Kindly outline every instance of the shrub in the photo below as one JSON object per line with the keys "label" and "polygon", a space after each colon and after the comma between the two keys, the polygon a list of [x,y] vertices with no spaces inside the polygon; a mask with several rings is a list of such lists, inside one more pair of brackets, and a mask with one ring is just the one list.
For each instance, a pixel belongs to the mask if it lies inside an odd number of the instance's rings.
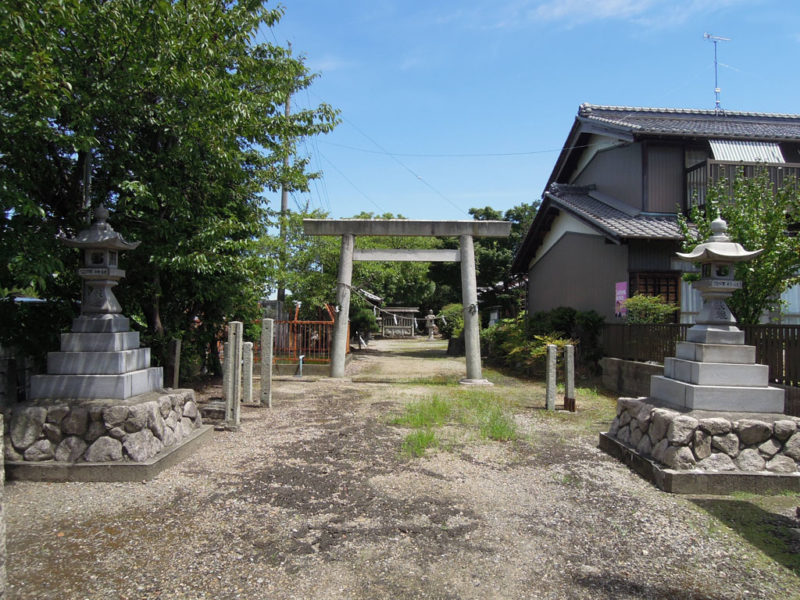
{"label": "shrub", "polygon": [[542,372],[544,368],[547,346],[551,344],[556,345],[559,349],[568,344],[577,345],[577,341],[563,336],[562,332],[557,332],[529,335],[526,330],[527,317],[525,312],[514,318],[502,320],[493,326],[482,331],[481,338],[484,353],[490,361],[508,366],[513,368],[536,372]]}
{"label": "shrub", "polygon": [[463,330],[464,323],[463,312],[463,306],[460,304],[447,304],[442,308],[438,316],[444,318],[438,322],[439,329],[443,339],[448,339],[452,337],[458,337]]}
{"label": "shrub", "polygon": [[624,305],[627,310],[627,322],[633,324],[651,324],[664,323],[668,321],[670,316],[680,309],[678,306],[668,303],[660,296],[650,296],[642,294],[636,294],[625,301]]}
{"label": "shrub", "polygon": [[350,325],[352,334],[354,335],[358,332],[367,339],[369,332],[374,332],[378,331],[378,327],[377,322],[372,310],[366,307],[362,307],[350,312]]}

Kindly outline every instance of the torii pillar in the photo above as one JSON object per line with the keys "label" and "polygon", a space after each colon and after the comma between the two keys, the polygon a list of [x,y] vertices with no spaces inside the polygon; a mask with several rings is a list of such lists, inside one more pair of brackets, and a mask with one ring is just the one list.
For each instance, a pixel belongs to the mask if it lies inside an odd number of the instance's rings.
{"label": "torii pillar", "polygon": [[[358,219],[337,220],[317,219],[304,219],[304,234],[309,235],[341,236],[342,240],[336,298],[338,308],[332,344],[330,376],[334,378],[344,377],[353,260],[376,261],[459,262],[461,267],[466,363],[466,377],[461,383],[468,384],[489,384],[482,376],[480,353],[479,322],[474,246],[474,237],[506,237],[510,234],[511,223],[506,221],[427,221],[398,219],[382,220]],[[405,249],[355,250],[355,237],[360,235],[369,236],[402,236],[459,237],[461,247],[457,250],[415,250]]]}

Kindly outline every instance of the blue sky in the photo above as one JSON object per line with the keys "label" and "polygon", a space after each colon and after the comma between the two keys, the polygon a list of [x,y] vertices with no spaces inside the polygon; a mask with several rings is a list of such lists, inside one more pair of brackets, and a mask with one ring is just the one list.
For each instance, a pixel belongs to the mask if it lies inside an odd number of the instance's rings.
{"label": "blue sky", "polygon": [[[706,32],[732,39],[719,43],[718,58],[722,109],[739,111],[800,113],[800,3],[795,0],[426,0],[284,0],[285,16],[266,36],[281,44],[291,41],[294,54],[304,56],[310,70],[320,75],[311,88],[292,99],[297,108],[325,102],[340,110],[342,122],[333,133],[306,141],[299,149],[323,175],[308,194],[295,194],[289,208],[305,205],[326,210],[335,218],[350,217],[361,211],[401,214],[412,219],[469,219],[468,208],[490,206],[502,210],[538,199],[581,103],[614,105],[714,109],[714,46],[702,36]],[[279,206],[278,194],[269,198]]]}

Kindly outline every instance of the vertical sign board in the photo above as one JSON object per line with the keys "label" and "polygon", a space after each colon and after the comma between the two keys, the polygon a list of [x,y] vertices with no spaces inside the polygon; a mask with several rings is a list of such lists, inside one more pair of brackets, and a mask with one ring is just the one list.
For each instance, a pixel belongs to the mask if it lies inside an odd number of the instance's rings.
{"label": "vertical sign board", "polygon": [[615,285],[615,308],[614,312],[615,316],[623,318],[627,316],[627,309],[625,306],[625,302],[628,297],[628,282],[617,282]]}

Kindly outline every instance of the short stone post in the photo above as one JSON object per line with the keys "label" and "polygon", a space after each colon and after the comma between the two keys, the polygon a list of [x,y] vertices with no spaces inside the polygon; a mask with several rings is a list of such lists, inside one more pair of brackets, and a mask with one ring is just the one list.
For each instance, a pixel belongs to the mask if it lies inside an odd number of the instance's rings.
{"label": "short stone post", "polygon": [[243,323],[234,321],[229,323],[228,334],[228,339],[225,358],[225,370],[229,375],[226,390],[226,418],[225,427],[235,430],[240,427],[240,406],[242,371],[242,341]]}
{"label": "short stone post", "polygon": [[[223,398],[227,404],[229,398],[233,397],[233,391],[232,386],[233,376],[232,363],[230,359],[230,343],[226,341],[227,342],[223,342]],[[227,407],[226,409],[226,420],[227,418]]]}
{"label": "short stone post", "polygon": [[564,404],[565,410],[572,412],[576,412],[575,393],[575,369],[574,346],[570,344],[565,346],[565,359],[564,363],[565,379],[565,395]]}
{"label": "short stone post", "polygon": [[556,374],[557,348],[554,344],[547,344],[546,362],[546,410],[553,411],[555,410],[556,388]]}
{"label": "short stone post", "polygon": [[251,404],[253,397],[253,342],[243,342],[243,370],[242,393],[242,402],[245,404]]}
{"label": "short stone post", "polygon": [[272,382],[273,341],[274,331],[274,323],[273,319],[262,319],[261,344],[261,387],[260,400],[261,406],[272,408],[271,386]]}

